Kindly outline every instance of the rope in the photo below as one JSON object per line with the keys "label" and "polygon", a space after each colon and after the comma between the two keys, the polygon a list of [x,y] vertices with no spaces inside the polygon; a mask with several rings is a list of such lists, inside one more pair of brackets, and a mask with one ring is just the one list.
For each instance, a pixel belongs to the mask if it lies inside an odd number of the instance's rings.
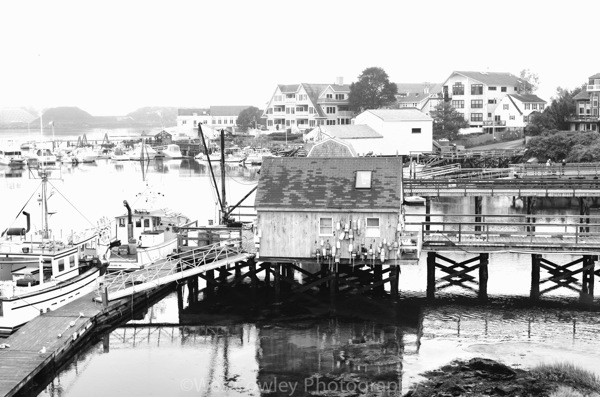
{"label": "rope", "polygon": [[41,185],[41,181],[40,183],[36,189],[34,190],[32,194],[19,211],[16,216],[12,223],[9,225],[9,229],[11,227],[22,212],[33,197]]}
{"label": "rope", "polygon": [[61,193],[50,181],[47,182],[62,196],[64,200],[74,208],[90,225],[95,226],[93,222],[92,222],[83,214]]}

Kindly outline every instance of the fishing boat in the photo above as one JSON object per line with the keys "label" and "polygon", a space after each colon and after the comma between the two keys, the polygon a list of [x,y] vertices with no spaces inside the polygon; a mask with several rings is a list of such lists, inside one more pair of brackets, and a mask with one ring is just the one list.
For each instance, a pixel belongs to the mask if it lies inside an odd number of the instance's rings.
{"label": "fishing boat", "polygon": [[17,168],[24,167],[26,161],[22,154],[20,149],[16,148],[10,148],[0,148],[0,165],[4,165],[8,166],[12,168]]}
{"label": "fishing boat", "polygon": [[120,147],[116,147],[112,152],[109,157],[111,160],[118,161],[129,161],[130,159],[130,153],[126,150],[125,149]]}
{"label": "fishing boat", "polygon": [[129,154],[129,160],[150,160],[154,159],[157,155],[157,151],[148,144],[143,142],[134,147],[132,151]]}
{"label": "fishing boat", "polygon": [[180,159],[184,157],[182,153],[181,152],[180,146],[176,144],[169,144],[161,148],[160,146],[158,149],[158,154],[165,158],[166,159]]}
{"label": "fishing boat", "polygon": [[71,153],[74,162],[79,163],[94,163],[98,157],[98,152],[91,147],[81,147],[74,149]]}
{"label": "fishing boat", "polygon": [[275,155],[267,148],[261,148],[259,149],[246,149],[246,157],[244,160],[244,165],[258,165],[262,164],[263,157],[280,157]]}
{"label": "fishing boat", "polygon": [[126,200],[122,201],[127,211],[115,217],[115,230],[114,237],[109,240],[112,241],[108,264],[108,271],[129,271],[143,268],[148,265],[164,259],[178,249],[178,228],[198,224],[186,216],[170,209],[156,204],[156,197],[161,198],[162,194],[154,192],[149,189],[139,195],[136,201],[141,203],[133,208]]}
{"label": "fishing boat", "polygon": [[[40,314],[54,310],[96,289],[96,283],[101,275],[109,242],[108,230],[95,226],[77,233],[64,234],[51,230],[48,225],[49,213],[47,203],[48,198],[47,189],[49,171],[39,167],[38,172],[41,182],[38,202],[27,202],[17,216],[14,222],[25,223],[25,227],[10,227],[1,232],[0,241],[0,335],[8,335]],[[42,227],[38,230],[32,230],[28,206],[41,207]]]}

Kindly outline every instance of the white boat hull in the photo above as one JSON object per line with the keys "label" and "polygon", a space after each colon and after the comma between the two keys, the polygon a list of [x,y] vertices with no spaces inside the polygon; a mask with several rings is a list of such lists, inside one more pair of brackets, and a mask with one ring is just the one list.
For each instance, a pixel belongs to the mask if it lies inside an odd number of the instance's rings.
{"label": "white boat hull", "polygon": [[100,269],[96,268],[92,268],[80,275],[65,282],[53,283],[46,288],[41,285],[39,290],[8,298],[4,297],[0,297],[0,335],[8,335],[13,332],[21,326],[43,313],[55,310],[93,291],[97,288],[96,283],[100,274]]}

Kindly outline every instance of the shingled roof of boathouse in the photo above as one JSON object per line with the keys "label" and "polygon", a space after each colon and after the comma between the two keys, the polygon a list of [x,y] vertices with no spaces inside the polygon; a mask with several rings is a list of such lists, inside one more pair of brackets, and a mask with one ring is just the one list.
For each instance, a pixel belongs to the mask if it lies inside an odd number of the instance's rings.
{"label": "shingled roof of boathouse", "polygon": [[[397,211],[400,207],[401,201],[400,197],[402,161],[401,157],[316,158],[284,158],[265,157],[262,164],[254,206],[259,210],[265,208],[284,210],[312,209],[317,210],[371,210],[375,212]],[[370,189],[355,189],[356,171],[372,171],[372,184]]]}

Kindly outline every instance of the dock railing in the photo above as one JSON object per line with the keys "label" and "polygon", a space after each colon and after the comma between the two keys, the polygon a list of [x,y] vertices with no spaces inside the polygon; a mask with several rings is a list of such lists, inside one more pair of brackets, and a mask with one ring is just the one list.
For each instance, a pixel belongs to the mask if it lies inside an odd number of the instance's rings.
{"label": "dock railing", "polygon": [[[231,258],[243,253],[241,237],[221,241],[207,246],[196,247],[180,252],[174,252],[166,258],[155,262],[135,271],[122,271],[106,274],[103,284],[98,292],[99,298],[104,293],[109,293],[108,299],[112,299],[121,292],[128,290],[136,293],[136,285],[141,290],[162,285],[191,275],[190,273],[201,273],[204,266],[220,260]],[[196,272],[190,272],[191,269],[196,269]]]}

